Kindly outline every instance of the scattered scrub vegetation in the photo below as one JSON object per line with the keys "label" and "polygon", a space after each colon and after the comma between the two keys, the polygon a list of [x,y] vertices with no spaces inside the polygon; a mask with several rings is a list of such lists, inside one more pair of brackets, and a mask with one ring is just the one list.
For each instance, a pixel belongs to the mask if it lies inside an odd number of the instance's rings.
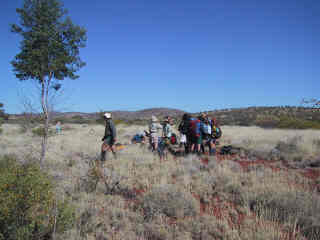
{"label": "scattered scrub vegetation", "polygon": [[145,219],[149,220],[153,218],[157,215],[162,214],[166,215],[167,217],[178,218],[183,218],[189,216],[195,216],[198,208],[197,203],[190,193],[188,194],[182,191],[171,185],[164,185],[162,186],[154,187],[150,192],[143,197],[142,204],[142,208],[144,212]]}
{"label": "scattered scrub vegetation", "polygon": [[[33,127],[32,132],[34,136],[38,136],[43,137],[45,133],[45,128],[43,127],[37,127],[35,128],[34,129]],[[51,129],[49,129],[48,136],[55,134],[53,133],[55,132]]]}
{"label": "scattered scrub vegetation", "polygon": [[320,129],[320,120],[319,109],[314,108],[300,107],[282,106],[280,107],[253,107],[237,109],[229,109],[219,110],[209,113],[215,116],[222,125],[255,126],[266,128],[273,128],[296,129]]}
{"label": "scattered scrub vegetation", "polygon": [[55,232],[62,233],[73,226],[74,216],[74,209],[65,201],[57,200],[53,192],[54,188],[48,176],[41,171],[38,166],[31,164],[21,164],[12,156],[4,156],[0,158],[0,239],[22,239],[51,239],[51,235]]}
{"label": "scattered scrub vegetation", "polygon": [[4,111],[3,106],[4,106],[1,102],[0,104],[0,135],[3,131],[3,128],[2,130],[1,125],[5,122],[3,121],[8,120],[8,115],[4,113],[6,112]]}
{"label": "scattered scrub vegetation", "polygon": [[[111,157],[104,164],[103,169],[99,157],[99,148],[104,130],[103,125],[97,124],[87,128],[77,124],[70,125],[71,129],[63,134],[49,138],[50,144],[48,155],[50,165],[45,167],[56,182],[56,190],[60,195],[70,199],[76,210],[74,219],[67,229],[57,232],[56,239],[103,239],[124,240],[141,239],[178,240],[222,239],[233,240],[269,239],[292,240],[319,239],[319,198],[318,194],[319,176],[311,175],[311,179],[304,174],[317,174],[317,167],[312,171],[308,168],[290,168],[282,163],[291,164],[294,160],[293,156],[302,153],[303,161],[308,158],[304,154],[317,154],[318,132],[314,130],[267,130],[256,127],[242,127],[224,126],[224,135],[221,139],[221,147],[230,140],[241,142],[245,140],[246,149],[232,156],[202,156],[174,157],[169,154],[167,159],[160,163],[158,158],[146,149],[134,144],[128,145],[118,153],[118,160]],[[24,152],[29,150],[21,143],[40,140],[29,134],[17,134],[18,127],[13,128],[9,125],[4,138],[0,138],[0,148],[6,146],[13,151]],[[121,125],[117,129],[119,134],[118,138],[121,143],[145,127]],[[46,225],[41,229],[51,229],[47,236],[49,240],[53,232],[52,225]],[[49,212],[54,215],[55,207]],[[270,159],[271,153],[276,158]]]}

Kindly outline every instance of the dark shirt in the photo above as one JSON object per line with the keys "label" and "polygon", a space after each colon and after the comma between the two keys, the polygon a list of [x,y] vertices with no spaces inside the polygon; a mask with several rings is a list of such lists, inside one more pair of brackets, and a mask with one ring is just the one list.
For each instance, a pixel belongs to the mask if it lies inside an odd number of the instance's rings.
{"label": "dark shirt", "polygon": [[114,140],[116,137],[116,129],[112,120],[110,119],[109,118],[106,122],[105,133],[104,138],[109,137],[107,136],[111,136]]}

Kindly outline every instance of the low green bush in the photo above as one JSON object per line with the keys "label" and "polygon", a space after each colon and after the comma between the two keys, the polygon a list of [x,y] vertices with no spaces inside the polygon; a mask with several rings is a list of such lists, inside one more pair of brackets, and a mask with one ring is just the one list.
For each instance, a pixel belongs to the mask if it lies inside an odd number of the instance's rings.
{"label": "low green bush", "polygon": [[49,178],[37,165],[31,164],[21,164],[12,156],[5,156],[0,158],[0,239],[9,239],[7,240],[22,239],[50,239],[54,228],[58,234],[65,231],[73,226],[74,218],[74,209],[66,201],[62,202],[57,199],[53,191],[54,187]]}
{"label": "low green bush", "polygon": [[[36,127],[38,128],[33,128],[32,131],[33,135],[38,136],[42,136],[40,137],[44,136],[45,132],[45,131],[44,127]],[[49,136],[54,134],[54,131],[50,129],[49,128],[48,134]]]}

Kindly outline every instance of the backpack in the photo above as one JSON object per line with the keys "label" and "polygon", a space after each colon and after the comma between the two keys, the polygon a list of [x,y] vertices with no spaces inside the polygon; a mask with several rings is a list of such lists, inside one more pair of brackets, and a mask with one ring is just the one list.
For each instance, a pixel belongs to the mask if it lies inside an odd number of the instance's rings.
{"label": "backpack", "polygon": [[180,124],[178,130],[180,133],[184,134],[188,134],[188,133],[190,129],[190,122],[191,118],[190,116],[186,114],[184,117],[184,118]]}
{"label": "backpack", "polygon": [[170,140],[170,143],[174,145],[175,144],[177,143],[177,137],[175,133],[172,133]]}
{"label": "backpack", "polygon": [[220,127],[214,126],[213,125],[212,131],[212,135],[214,138],[219,139],[222,135],[222,131]]}
{"label": "backpack", "polygon": [[240,148],[232,146],[233,145],[225,145],[227,146],[223,146],[220,151],[220,154],[223,155],[228,155],[239,154],[241,150]]}
{"label": "backpack", "polygon": [[200,125],[200,120],[196,119],[192,119],[190,122],[190,131],[191,135],[196,137],[199,136],[200,136],[201,128],[200,130],[201,123]]}
{"label": "backpack", "polygon": [[139,134],[137,134],[132,138],[132,142],[137,143],[141,143],[143,139],[143,136]]}

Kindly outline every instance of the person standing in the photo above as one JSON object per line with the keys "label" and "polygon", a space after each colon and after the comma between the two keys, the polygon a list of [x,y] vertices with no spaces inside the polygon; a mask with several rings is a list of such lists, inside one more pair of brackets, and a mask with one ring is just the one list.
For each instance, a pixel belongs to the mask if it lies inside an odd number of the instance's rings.
{"label": "person standing", "polygon": [[201,121],[202,117],[200,116],[197,117],[199,118],[191,118],[190,124],[191,140],[191,145],[190,152],[192,153],[196,153],[201,156],[202,133],[201,132]]}
{"label": "person standing", "polygon": [[57,122],[55,128],[56,126],[56,134],[61,134],[61,122],[59,121]]}
{"label": "person standing", "polygon": [[105,133],[103,138],[102,139],[103,143],[101,147],[101,161],[105,161],[106,159],[106,151],[110,151],[111,150],[113,154],[115,159],[117,158],[115,146],[116,138],[116,129],[114,124],[112,120],[111,113],[106,113],[104,114],[105,126]]}
{"label": "person standing", "polygon": [[172,125],[172,118],[169,116],[168,115],[165,119],[163,124],[162,145],[158,152],[159,152],[160,157],[160,161],[164,160],[164,159],[167,154],[167,152],[171,144],[171,138],[173,134]]}
{"label": "person standing", "polygon": [[201,128],[203,139],[203,154],[205,151],[204,147],[207,146],[209,147],[209,154],[211,155],[215,155],[215,140],[212,135],[213,133],[212,125],[212,121],[207,117],[206,117],[203,122]]}
{"label": "person standing", "polygon": [[185,113],[182,118],[182,120],[180,124],[179,125],[178,130],[180,133],[180,147],[184,146],[184,153],[187,154],[189,153],[189,148],[191,140],[190,137],[190,121],[191,117],[189,114]]}
{"label": "person standing", "polygon": [[152,115],[151,119],[151,123],[149,125],[150,141],[151,147],[152,145],[152,150],[153,152],[157,152],[158,148],[159,136],[160,136],[159,132],[162,128],[162,126],[159,122],[157,118],[157,117]]}
{"label": "person standing", "polygon": [[172,120],[170,116],[167,116],[164,121],[163,128],[163,136],[166,140],[170,142],[170,137],[171,139],[172,133],[173,133],[171,123],[172,125]]}

